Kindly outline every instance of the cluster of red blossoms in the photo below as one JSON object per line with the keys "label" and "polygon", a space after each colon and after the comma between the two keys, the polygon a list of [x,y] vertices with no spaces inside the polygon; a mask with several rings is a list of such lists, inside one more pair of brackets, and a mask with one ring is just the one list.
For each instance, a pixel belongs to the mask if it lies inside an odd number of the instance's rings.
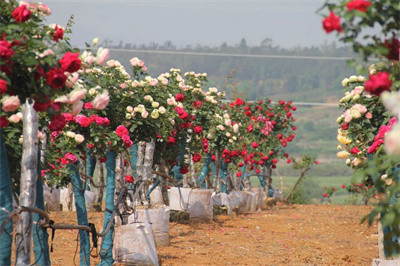
{"label": "cluster of red blossoms", "polygon": [[121,125],[119,125],[116,129],[116,134],[121,138],[124,143],[124,145],[127,149],[128,148],[132,147],[133,143],[131,139],[130,140],[129,132],[127,128]]}
{"label": "cluster of red blossoms", "polygon": [[378,149],[384,142],[384,140],[385,134],[391,130],[393,125],[397,122],[396,118],[391,118],[388,124],[389,125],[382,125],[379,130],[378,134],[374,137],[374,140],[372,144],[368,149],[368,153],[373,154],[371,153],[375,153]]}

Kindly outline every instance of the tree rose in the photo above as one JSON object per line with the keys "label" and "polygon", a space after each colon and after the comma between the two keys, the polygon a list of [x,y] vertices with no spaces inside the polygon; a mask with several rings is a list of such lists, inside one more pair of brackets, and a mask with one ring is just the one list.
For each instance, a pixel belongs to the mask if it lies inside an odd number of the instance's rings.
{"label": "tree rose", "polygon": [[52,68],[50,71],[45,74],[46,82],[49,85],[54,89],[59,89],[65,86],[66,80],[67,80],[67,76],[65,75],[63,70],[61,69],[56,68]]}
{"label": "tree rose", "polygon": [[104,65],[105,61],[106,62],[110,55],[110,53],[108,49],[103,49],[105,48],[100,47],[97,52],[96,61],[97,64],[100,65]]}
{"label": "tree rose", "polygon": [[2,79],[0,79],[0,96],[6,92],[7,90],[7,86],[8,82]]}
{"label": "tree rose", "polygon": [[97,110],[102,110],[106,108],[109,103],[110,99],[108,92],[107,93],[103,93],[95,97],[95,98],[92,102],[93,108]]}
{"label": "tree rose", "polygon": [[364,0],[352,0],[346,4],[347,9],[348,7],[348,12],[350,12],[352,10],[356,10],[362,12],[367,12],[367,7],[371,6],[371,2]]}
{"label": "tree rose", "polygon": [[340,17],[335,15],[333,11],[330,11],[330,16],[324,18],[323,23],[323,27],[326,32],[329,33],[335,30],[339,32],[342,32],[343,30],[340,23]]}
{"label": "tree rose", "polygon": [[81,60],[79,57],[79,53],[74,53],[68,52],[63,55],[62,59],[59,60],[60,65],[63,70],[71,73],[75,72],[80,69],[81,65]]}
{"label": "tree rose", "polygon": [[66,124],[66,120],[64,116],[62,115],[55,115],[50,122],[48,127],[51,132],[58,131],[62,131],[64,128]]}
{"label": "tree rose", "polygon": [[22,5],[18,7],[13,10],[12,15],[15,21],[16,22],[14,23],[25,22],[30,19],[31,15],[31,11],[28,10],[26,5]]}
{"label": "tree rose", "polygon": [[369,75],[369,79],[366,81],[365,86],[365,91],[366,91],[374,95],[378,96],[384,91],[389,91],[392,84],[391,80],[389,79],[390,75],[389,73],[385,72],[377,72],[377,73],[373,75]]}
{"label": "tree rose", "polygon": [[6,40],[0,40],[0,56],[2,60],[6,60],[10,59],[11,56],[15,54],[11,47],[12,47],[11,43],[10,43]]}
{"label": "tree rose", "polygon": [[2,102],[2,109],[6,112],[12,112],[16,110],[20,105],[20,101],[18,97],[19,96],[6,96],[2,99],[1,104]]}

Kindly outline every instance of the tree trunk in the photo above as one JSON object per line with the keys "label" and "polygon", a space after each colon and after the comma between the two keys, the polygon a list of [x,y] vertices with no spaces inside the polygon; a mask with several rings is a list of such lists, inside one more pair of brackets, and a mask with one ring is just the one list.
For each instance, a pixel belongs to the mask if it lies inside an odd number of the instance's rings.
{"label": "tree trunk", "polygon": [[200,174],[197,180],[197,186],[199,186],[203,188],[206,188],[206,184],[205,180],[204,180],[208,173],[210,168],[211,158],[211,154],[207,154],[206,159],[205,157],[205,162],[203,166]]}
{"label": "tree trunk", "polygon": [[[34,229],[33,237],[35,261],[37,262],[37,265],[51,265],[50,258],[48,240],[49,236],[47,232],[47,229],[43,228],[36,223],[42,218],[39,214],[35,213],[34,218],[35,223],[33,227]],[[43,187],[40,163],[38,163],[38,177],[36,185],[37,188],[36,207],[40,209],[45,210],[45,205]],[[43,150],[42,155],[45,154]],[[38,155],[40,156],[40,151]]]}
{"label": "tree trunk", "polygon": [[[0,206],[4,207],[8,212],[12,212],[12,201],[13,203],[11,188],[11,178],[8,165],[7,154],[5,146],[5,142],[2,134],[2,130],[0,127],[0,196]],[[12,222],[11,220],[7,225],[4,232],[0,238],[0,265],[11,265],[12,236],[11,234],[13,229]],[[4,219],[9,215],[4,211],[0,211],[0,221],[4,221]]]}
{"label": "tree trunk", "polygon": [[[29,207],[36,207],[36,188],[37,176],[38,154],[38,114],[33,108],[33,103],[29,103],[28,99],[22,108],[23,112],[23,149],[21,165],[20,196],[20,206]],[[20,215],[22,225],[17,227],[16,256],[16,265],[29,265],[31,261],[31,241],[32,237],[33,215],[31,212],[22,212]]]}
{"label": "tree trunk", "polygon": [[[89,148],[86,153],[87,159],[86,163],[87,161],[86,175],[87,175],[93,178],[96,165],[96,159],[95,157],[91,155]],[[90,192],[90,181],[88,180],[86,180],[86,190],[89,190]]]}
{"label": "tree trunk", "polygon": [[100,206],[102,210],[102,204],[104,192],[104,184],[105,186],[104,177],[104,164],[98,161],[97,163],[98,167],[98,171],[99,175],[98,182],[99,187],[98,190],[98,195],[97,202]]}
{"label": "tree trunk", "polygon": [[[85,188],[82,183],[80,176],[79,170],[77,164],[72,164],[70,170],[71,182],[73,185],[73,189],[78,225],[88,226],[88,222],[86,205],[85,198]],[[79,231],[80,247],[80,265],[90,265],[90,245],[89,232],[82,230]]]}
{"label": "tree trunk", "polygon": [[112,255],[113,243],[114,227],[114,223],[112,213],[114,209],[115,178],[116,158],[117,157],[116,153],[110,150],[107,154],[107,159],[106,163],[107,175],[106,202],[106,208],[105,217],[103,225],[104,230],[110,221],[112,223],[112,227],[103,239],[100,252],[101,261],[98,265],[107,266],[112,265],[114,261]]}

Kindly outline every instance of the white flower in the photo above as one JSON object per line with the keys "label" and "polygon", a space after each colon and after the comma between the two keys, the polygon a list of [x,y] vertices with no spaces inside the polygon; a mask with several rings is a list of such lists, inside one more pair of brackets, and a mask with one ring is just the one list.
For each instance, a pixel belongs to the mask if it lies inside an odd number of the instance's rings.
{"label": "white flower", "polygon": [[141,114],[141,115],[143,118],[147,118],[149,114],[147,111],[143,111]]}
{"label": "white flower", "polygon": [[164,114],[166,111],[166,109],[162,106],[160,106],[158,110],[160,114]]}
{"label": "white flower", "polygon": [[75,133],[71,131],[68,131],[64,134],[67,136],[71,138],[75,138],[76,134]]}
{"label": "white flower", "polygon": [[352,82],[357,82],[358,80],[358,76],[352,75],[354,76],[350,76],[349,81]]}
{"label": "white flower", "polygon": [[233,127],[233,129],[234,133],[238,133],[239,129],[239,125],[238,124],[234,124]]}
{"label": "white flower", "polygon": [[80,134],[76,134],[75,137],[75,142],[79,144],[83,142],[84,140],[84,136]]}
{"label": "white flower", "polygon": [[151,114],[151,116],[153,119],[157,119],[159,117],[159,113],[157,109],[154,109]]}
{"label": "white flower", "polygon": [[366,80],[366,78],[365,77],[360,75],[359,77],[358,75],[358,81],[361,82],[365,82]]}
{"label": "white flower", "polygon": [[218,91],[218,89],[214,87],[210,87],[212,88],[209,88],[209,92],[213,93],[217,93]]}
{"label": "white flower", "polygon": [[127,106],[126,109],[126,111],[130,113],[133,112],[133,107],[131,106]]}
{"label": "white flower", "polygon": [[138,112],[142,113],[146,111],[145,106],[141,104],[140,103],[137,107],[137,108],[138,109],[133,111]]}
{"label": "white flower", "polygon": [[227,135],[225,136],[229,138],[230,136],[231,138],[231,134],[228,132],[227,131],[225,135]]}
{"label": "white flower", "polygon": [[125,118],[129,120],[129,119],[133,118],[132,117],[131,113],[126,113]]}
{"label": "white flower", "polygon": [[158,108],[160,104],[158,102],[154,101],[153,103],[152,101],[152,107],[154,108]]}
{"label": "white flower", "polygon": [[97,45],[99,41],[99,37],[98,39],[97,37],[92,40],[93,45]]}
{"label": "white flower", "polygon": [[393,127],[391,131],[387,133],[386,134],[384,138],[384,143],[385,151],[390,155],[395,155],[400,157],[400,126],[398,123],[397,125]]}

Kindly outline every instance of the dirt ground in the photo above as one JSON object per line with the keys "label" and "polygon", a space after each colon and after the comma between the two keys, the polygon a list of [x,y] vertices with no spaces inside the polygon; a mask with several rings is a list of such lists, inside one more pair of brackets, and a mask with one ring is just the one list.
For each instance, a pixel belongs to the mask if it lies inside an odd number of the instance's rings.
{"label": "dirt ground", "polygon": [[[237,216],[218,216],[214,221],[198,223],[193,222],[186,224],[170,223],[171,246],[165,247],[158,247],[158,254],[159,260],[162,265],[221,264],[258,265],[263,264],[355,264],[370,265],[373,258],[378,258],[377,233],[377,225],[369,227],[365,224],[360,225],[360,218],[370,211],[370,207],[358,206],[318,205],[296,205],[292,206],[278,206],[271,210],[266,210],[251,214],[244,214]],[[54,252],[50,254],[53,265],[74,265],[74,257],[77,246],[77,231],[65,230],[57,230],[54,242]],[[54,212],[49,215],[58,223],[76,223],[76,212]],[[98,231],[102,225],[103,213],[89,213],[89,222],[94,222]],[[78,248],[75,263],[79,265],[79,250]],[[93,265],[99,262],[99,258],[92,258]]]}

